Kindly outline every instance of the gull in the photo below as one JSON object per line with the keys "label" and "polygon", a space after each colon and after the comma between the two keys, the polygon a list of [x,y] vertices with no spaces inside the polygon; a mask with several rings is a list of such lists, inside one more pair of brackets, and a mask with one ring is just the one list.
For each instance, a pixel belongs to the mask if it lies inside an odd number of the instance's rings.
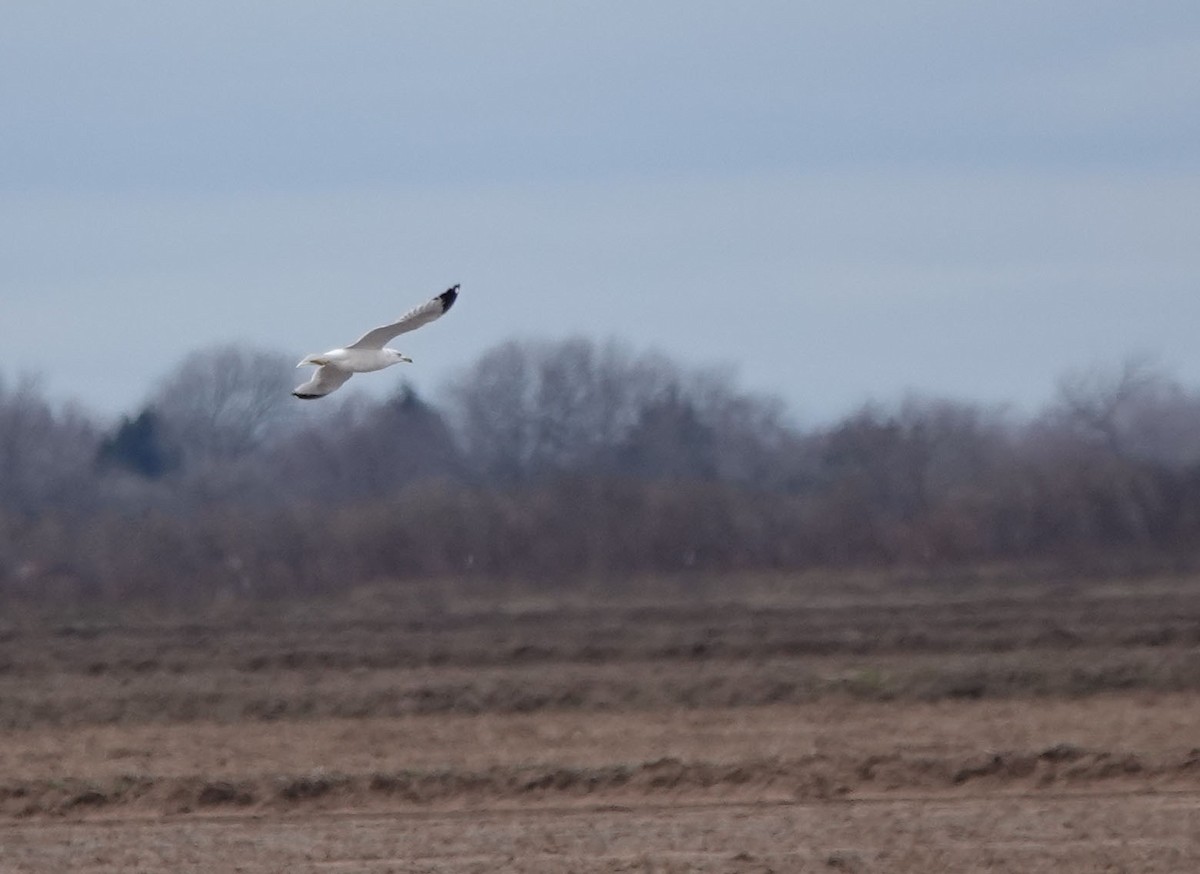
{"label": "gull", "polygon": [[353,374],[377,371],[401,362],[412,363],[412,358],[384,345],[396,336],[416,329],[437,319],[451,308],[457,299],[459,286],[456,284],[444,292],[407,312],[391,323],[374,328],[348,346],[323,353],[306,356],[296,367],[312,365],[318,367],[312,379],[293,390],[292,395],[301,399],[315,399],[329,394],[344,384]]}

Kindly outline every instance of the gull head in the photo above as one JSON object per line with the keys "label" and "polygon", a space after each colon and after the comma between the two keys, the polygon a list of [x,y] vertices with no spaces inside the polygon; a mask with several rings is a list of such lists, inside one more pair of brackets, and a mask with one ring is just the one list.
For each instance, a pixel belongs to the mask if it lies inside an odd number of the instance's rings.
{"label": "gull head", "polygon": [[320,355],[315,354],[313,355],[308,355],[296,365],[297,368],[307,366],[323,366],[329,362]]}
{"label": "gull head", "polygon": [[388,348],[382,350],[392,359],[392,363],[413,363],[413,359],[406,355],[396,350]]}

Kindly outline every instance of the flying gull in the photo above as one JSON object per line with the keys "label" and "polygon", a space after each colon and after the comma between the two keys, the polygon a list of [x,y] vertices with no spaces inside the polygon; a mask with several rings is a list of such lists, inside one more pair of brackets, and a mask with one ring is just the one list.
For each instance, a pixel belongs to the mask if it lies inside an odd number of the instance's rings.
{"label": "flying gull", "polygon": [[437,319],[452,307],[458,295],[459,285],[455,285],[432,299],[406,313],[394,322],[373,329],[348,346],[305,357],[296,367],[313,365],[317,367],[312,379],[296,388],[292,393],[296,398],[313,399],[325,396],[339,388],[354,374],[380,370],[400,362],[412,363],[412,359],[396,350],[385,347],[385,343],[399,335],[416,329]]}

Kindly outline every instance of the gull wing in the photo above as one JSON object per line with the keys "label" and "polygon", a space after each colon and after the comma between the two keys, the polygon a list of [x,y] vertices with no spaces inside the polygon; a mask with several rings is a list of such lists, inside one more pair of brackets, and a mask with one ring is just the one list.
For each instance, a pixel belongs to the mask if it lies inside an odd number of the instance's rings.
{"label": "gull wing", "polygon": [[352,372],[328,365],[324,365],[317,368],[312,379],[296,388],[292,393],[296,398],[307,399],[313,399],[322,397],[334,391],[345,383],[352,376]]}
{"label": "gull wing", "polygon": [[382,349],[385,344],[396,336],[416,329],[438,318],[451,308],[457,298],[459,285],[455,285],[439,295],[407,312],[394,322],[373,329],[345,348],[350,349]]}

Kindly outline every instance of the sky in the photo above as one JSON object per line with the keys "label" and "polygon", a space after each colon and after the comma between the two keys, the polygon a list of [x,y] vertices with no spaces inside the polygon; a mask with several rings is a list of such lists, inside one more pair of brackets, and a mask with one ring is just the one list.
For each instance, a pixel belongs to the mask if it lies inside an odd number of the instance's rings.
{"label": "sky", "polygon": [[863,0],[403,2],[399,0],[188,0],[5,0],[0,10],[0,377],[37,374],[46,393],[110,416],[135,410],[187,352],[231,342],[300,357],[343,344],[454,283],[462,283],[460,302],[446,319],[394,342],[417,363],[357,379],[382,392],[406,377],[431,396],[490,347],[512,338],[614,337],[692,366],[726,368],[745,389],[781,396],[798,421],[817,422],[913,392],[1032,409],[1048,400],[1064,372],[1148,354],[1187,385],[1200,385],[1200,3],[1088,0]]}

